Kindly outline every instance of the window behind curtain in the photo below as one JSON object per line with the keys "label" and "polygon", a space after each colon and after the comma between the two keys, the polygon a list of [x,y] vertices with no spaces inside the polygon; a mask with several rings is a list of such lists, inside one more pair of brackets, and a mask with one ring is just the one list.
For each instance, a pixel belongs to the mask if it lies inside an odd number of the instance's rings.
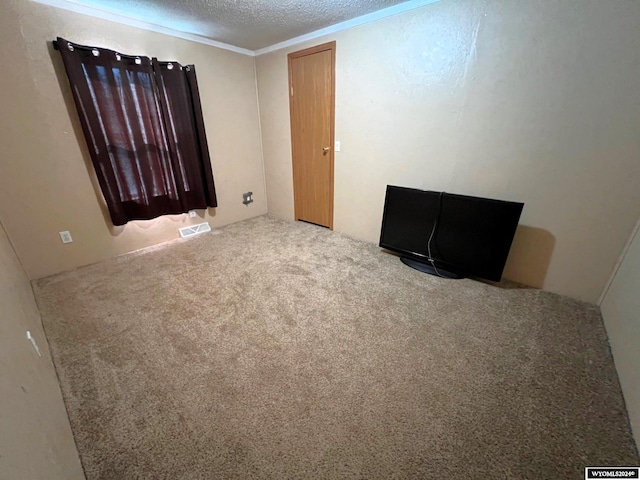
{"label": "window behind curtain", "polygon": [[100,48],[81,46],[58,37],[57,44],[62,56],[98,180],[114,225],[122,225],[130,220],[154,218],[161,215],[183,213],[191,210],[217,206],[216,195],[194,66],[182,66],[176,62],[163,62],[143,56],[135,57]]}

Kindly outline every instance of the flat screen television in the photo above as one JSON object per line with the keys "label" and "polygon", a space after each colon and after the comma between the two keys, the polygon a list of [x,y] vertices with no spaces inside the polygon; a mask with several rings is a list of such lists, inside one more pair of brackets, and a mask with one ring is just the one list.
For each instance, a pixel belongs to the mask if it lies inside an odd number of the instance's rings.
{"label": "flat screen television", "polygon": [[398,253],[405,264],[422,271],[447,278],[477,277],[495,281],[500,281],[524,204],[520,203],[388,185],[387,188],[379,246]]}

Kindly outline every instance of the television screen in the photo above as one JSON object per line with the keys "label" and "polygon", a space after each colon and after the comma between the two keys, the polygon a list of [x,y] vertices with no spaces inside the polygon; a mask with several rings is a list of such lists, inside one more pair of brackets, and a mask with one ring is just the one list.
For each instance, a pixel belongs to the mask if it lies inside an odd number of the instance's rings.
{"label": "television screen", "polygon": [[380,241],[379,246],[399,253],[415,261],[460,275],[474,276],[496,281],[500,280],[524,204],[520,203],[394,186],[388,186],[386,196]]}

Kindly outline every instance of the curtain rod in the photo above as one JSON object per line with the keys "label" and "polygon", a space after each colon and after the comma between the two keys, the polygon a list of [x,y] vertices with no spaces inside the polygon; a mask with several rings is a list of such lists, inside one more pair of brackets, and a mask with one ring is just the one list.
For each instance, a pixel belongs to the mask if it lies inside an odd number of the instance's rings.
{"label": "curtain rod", "polygon": [[[178,63],[180,62],[170,61],[158,61],[158,63],[163,64],[172,64],[174,63],[179,65],[180,69],[185,68],[189,71],[191,70],[192,66],[193,65],[189,65],[183,66]],[[60,51],[59,50],[61,49],[57,40],[53,40],[52,43],[54,50]],[[123,57],[132,58],[130,59],[140,58],[137,56],[129,55],[125,54],[117,54]],[[77,47],[86,48],[93,48],[80,45],[76,45]]]}

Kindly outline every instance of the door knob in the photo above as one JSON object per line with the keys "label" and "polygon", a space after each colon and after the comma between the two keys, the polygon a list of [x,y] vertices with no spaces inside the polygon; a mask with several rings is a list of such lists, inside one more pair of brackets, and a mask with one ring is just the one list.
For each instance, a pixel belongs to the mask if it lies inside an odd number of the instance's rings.
{"label": "door knob", "polygon": [[323,147],[322,151],[323,149],[323,152],[327,153],[325,152],[328,152],[330,149],[330,147],[326,146],[328,147]]}

